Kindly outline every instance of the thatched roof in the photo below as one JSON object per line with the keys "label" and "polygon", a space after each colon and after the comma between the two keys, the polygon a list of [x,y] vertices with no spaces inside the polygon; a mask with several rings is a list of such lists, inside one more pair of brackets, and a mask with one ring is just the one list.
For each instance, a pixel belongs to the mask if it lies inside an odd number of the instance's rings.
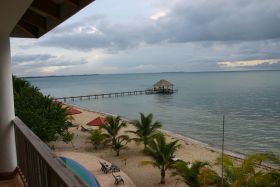
{"label": "thatched roof", "polygon": [[173,86],[173,84],[166,80],[163,79],[159,81],[155,84],[154,83],[154,87],[166,87]]}

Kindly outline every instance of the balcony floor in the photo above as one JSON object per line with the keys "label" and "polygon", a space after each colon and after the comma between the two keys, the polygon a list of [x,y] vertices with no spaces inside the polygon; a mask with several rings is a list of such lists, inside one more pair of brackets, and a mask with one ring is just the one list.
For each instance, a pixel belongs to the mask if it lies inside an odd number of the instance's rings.
{"label": "balcony floor", "polygon": [[23,183],[21,178],[18,173],[17,175],[16,173],[16,176],[14,178],[10,180],[0,181],[0,187],[25,187],[24,183]]}

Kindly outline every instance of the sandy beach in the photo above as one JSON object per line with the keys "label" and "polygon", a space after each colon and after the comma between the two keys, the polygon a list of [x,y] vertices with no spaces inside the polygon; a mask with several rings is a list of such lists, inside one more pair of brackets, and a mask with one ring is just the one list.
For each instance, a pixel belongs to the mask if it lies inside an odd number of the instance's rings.
{"label": "sandy beach", "polygon": [[[172,187],[176,186],[179,187],[188,186],[178,179],[178,177],[171,177],[168,171],[166,175],[166,185],[159,185],[160,177],[160,173],[158,169],[151,166],[147,166],[143,167],[139,166],[139,162],[150,159],[141,152],[144,146],[135,144],[133,141],[128,144],[128,149],[121,151],[119,158],[111,148],[108,148],[95,150],[88,139],[89,134],[80,130],[81,125],[87,128],[94,129],[98,127],[90,127],[86,126],[86,123],[99,116],[105,116],[104,113],[90,111],[76,106],[74,107],[78,109],[83,113],[79,114],[73,115],[74,118],[73,123],[80,127],[72,127],[68,130],[75,134],[73,141],[74,148],[71,143],[67,144],[60,140],[55,142],[54,141],[55,152],[59,155],[69,156],[82,164],[94,174],[98,180],[105,180],[96,167],[100,168],[98,161],[99,158],[114,164],[118,165],[129,182],[130,178],[133,181],[130,186],[134,185],[140,187],[144,186],[151,187],[161,186]],[[176,153],[176,157],[186,161],[192,162],[198,160],[213,163],[218,156],[220,155],[219,150],[207,146],[206,144],[178,135],[163,130],[162,132],[166,135],[168,141],[178,139],[181,147]],[[122,130],[121,134],[125,133],[124,131],[135,129],[132,125],[128,125],[128,127]],[[93,157],[97,159],[86,159]],[[132,133],[127,135],[132,137]],[[217,167],[215,170],[219,170]]]}

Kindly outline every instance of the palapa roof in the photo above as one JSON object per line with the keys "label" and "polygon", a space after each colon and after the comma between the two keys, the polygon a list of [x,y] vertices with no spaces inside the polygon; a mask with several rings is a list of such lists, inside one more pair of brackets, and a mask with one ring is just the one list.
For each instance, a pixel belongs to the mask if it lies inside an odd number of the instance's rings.
{"label": "palapa roof", "polygon": [[174,85],[170,82],[166,80],[163,79],[159,81],[155,84],[154,83],[154,87],[167,86],[172,86]]}

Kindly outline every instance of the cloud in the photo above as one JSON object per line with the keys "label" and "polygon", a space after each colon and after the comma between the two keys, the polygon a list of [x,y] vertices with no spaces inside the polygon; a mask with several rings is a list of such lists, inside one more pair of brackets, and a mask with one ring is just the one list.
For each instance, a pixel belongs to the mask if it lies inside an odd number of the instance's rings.
{"label": "cloud", "polygon": [[259,66],[260,67],[262,65],[271,65],[280,63],[280,59],[266,59],[262,60],[252,60],[242,61],[228,62],[230,61],[226,62],[218,62],[217,64],[224,68],[238,68],[251,67],[255,67]]}
{"label": "cloud", "polygon": [[[127,1],[133,7],[128,7],[126,3],[122,6],[118,5],[117,10],[113,6],[108,12],[108,6],[113,0],[99,1],[104,7],[94,6],[79,19],[64,23],[38,40],[11,39],[13,56],[13,69],[15,73],[28,75],[51,74],[113,73],[179,71],[211,71],[233,69],[278,69],[280,64],[258,59],[280,59],[280,0],[265,1],[261,0],[213,0],[209,1],[205,0],[171,0],[167,1],[153,0],[148,2],[138,1],[136,6],[132,1]],[[134,11],[143,7],[143,2],[145,5],[142,11]]]}
{"label": "cloud", "polygon": [[61,56],[57,56],[49,54],[37,54],[39,55],[31,54],[26,54],[24,55],[15,55],[12,57],[13,72],[18,75],[23,76],[25,76],[31,73],[33,74],[36,73],[36,75],[48,75],[59,72],[60,71],[64,69],[74,68],[78,66],[84,65],[88,63],[86,60],[82,59],[75,60],[73,59],[69,60],[67,57]]}
{"label": "cloud", "polygon": [[154,14],[149,17],[151,20],[155,20],[155,21],[161,18],[166,16],[166,12],[162,11],[160,11]]}
{"label": "cloud", "polygon": [[40,70],[39,71],[43,74],[52,74],[58,71],[59,70],[63,69],[65,67],[61,66],[62,67],[54,66],[47,66],[49,67],[44,67],[40,68]]}
{"label": "cloud", "polygon": [[280,23],[279,25],[280,17],[280,1],[272,0],[268,1],[256,0],[247,0],[246,2],[242,0],[227,1],[219,0],[213,0],[209,1],[203,0],[198,0],[196,1],[175,1],[175,3],[170,2],[172,7],[167,18],[159,21],[161,23],[161,27],[165,28],[165,37],[174,35],[171,39],[172,42],[205,41],[217,41],[246,40],[263,40],[275,38],[280,38]]}
{"label": "cloud", "polygon": [[103,49],[109,52],[129,49],[133,47],[137,47],[144,43],[152,44],[171,43],[183,43],[195,41],[223,41],[227,42],[234,41],[241,41],[264,40],[280,38],[280,1],[276,0],[265,1],[261,0],[247,0],[246,2],[242,0],[227,1],[219,0],[214,0],[208,1],[204,0],[190,1],[192,0],[182,1],[177,0],[158,7],[167,11],[159,11],[149,17],[151,21],[136,22],[132,19],[125,22],[111,22],[109,18],[105,16],[94,16],[94,20],[88,17],[84,20],[78,23],[73,23],[60,28],[44,40],[39,43],[40,45],[62,47],[68,49],[73,49],[85,51],[89,51],[93,49]]}
{"label": "cloud", "polygon": [[17,64],[25,62],[40,61],[45,61],[55,57],[55,56],[48,54],[19,54],[15,55],[11,57],[12,61],[12,62]]}

